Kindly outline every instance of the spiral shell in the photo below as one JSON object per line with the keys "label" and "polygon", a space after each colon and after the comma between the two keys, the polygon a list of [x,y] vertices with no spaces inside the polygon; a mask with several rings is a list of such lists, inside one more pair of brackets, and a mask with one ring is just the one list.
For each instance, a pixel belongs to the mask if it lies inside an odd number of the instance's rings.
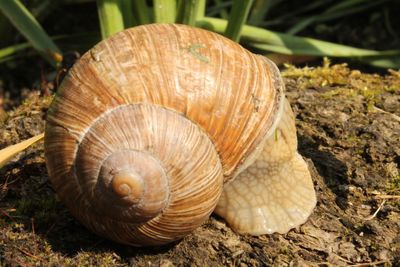
{"label": "spiral shell", "polygon": [[95,232],[118,242],[134,245],[159,245],[179,239],[203,223],[214,209],[222,191],[223,183],[232,179],[237,173],[251,162],[259,151],[259,146],[276,123],[282,100],[282,88],[278,72],[274,65],[249,52],[237,44],[215,33],[182,25],[166,24],[152,24],[125,30],[98,44],[79,59],[63,81],[48,113],[45,137],[45,156],[51,182],[62,200],[82,223]]}

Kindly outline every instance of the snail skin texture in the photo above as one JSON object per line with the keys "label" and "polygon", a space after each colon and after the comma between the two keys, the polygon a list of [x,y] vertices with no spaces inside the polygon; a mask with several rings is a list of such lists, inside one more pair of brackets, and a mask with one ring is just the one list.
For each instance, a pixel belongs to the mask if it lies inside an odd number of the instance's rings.
{"label": "snail skin texture", "polygon": [[165,24],[151,24],[125,30],[99,43],[79,59],[63,81],[48,112],[45,136],[45,156],[51,182],[60,198],[84,225],[98,234],[118,242],[137,246],[160,245],[180,239],[202,224],[214,210],[237,232],[257,235],[276,232],[284,233],[305,222],[317,203],[312,181],[306,163],[297,152],[297,141],[293,113],[283,93],[284,87],[277,67],[268,59],[251,53],[236,43],[215,33],[183,25]]}

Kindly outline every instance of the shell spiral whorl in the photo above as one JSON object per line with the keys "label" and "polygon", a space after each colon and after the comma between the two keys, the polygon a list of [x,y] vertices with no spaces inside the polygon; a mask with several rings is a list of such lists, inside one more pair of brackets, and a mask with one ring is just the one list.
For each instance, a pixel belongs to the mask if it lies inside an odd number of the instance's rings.
{"label": "shell spiral whorl", "polygon": [[265,138],[275,120],[282,88],[273,88],[278,73],[262,60],[237,44],[215,33],[180,25],[159,24],[141,26],[123,31],[101,42],[84,55],[73,67],[61,85],[48,113],[45,137],[45,156],[51,182],[61,199],[81,222],[97,233],[119,242],[134,245],[155,245],[167,243],[181,238],[203,223],[215,207],[222,191],[223,183],[233,178],[248,158],[253,158],[255,149]]}
{"label": "shell spiral whorl", "polygon": [[[172,241],[185,235],[201,224],[213,210],[221,193],[223,180],[222,169],[218,155],[211,141],[197,126],[176,112],[157,106],[146,104],[134,104],[119,107],[110,111],[92,124],[80,143],[76,153],[74,177],[77,181],[81,199],[79,208],[71,208],[84,223],[98,233],[120,242],[136,245],[154,245]],[[49,138],[47,144],[48,153],[54,150],[50,147],[60,145]],[[70,195],[61,195],[68,204],[72,204]],[[47,130],[46,134],[50,135],[51,125]],[[178,235],[175,228],[179,229]]]}

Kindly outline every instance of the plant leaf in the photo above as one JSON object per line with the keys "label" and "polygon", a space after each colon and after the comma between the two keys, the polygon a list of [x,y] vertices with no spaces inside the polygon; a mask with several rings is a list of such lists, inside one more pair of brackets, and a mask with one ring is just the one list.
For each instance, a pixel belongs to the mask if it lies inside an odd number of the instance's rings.
{"label": "plant leaf", "polygon": [[138,23],[133,13],[133,1],[131,0],[120,0],[122,15],[123,15],[124,27],[125,28],[133,27],[137,25],[138,25]]}
{"label": "plant leaf", "polygon": [[[299,37],[287,34],[275,32],[252,26],[244,25],[242,32],[242,39],[246,44],[264,51],[271,51],[284,54],[319,56],[342,57],[353,57],[390,56],[396,56],[400,55],[400,50],[380,51],[364,49],[333,43],[305,37]],[[220,33],[224,32],[227,25],[227,21],[221,19],[205,17],[197,22],[198,26]]]}
{"label": "plant leaf", "polygon": [[[68,35],[63,35],[51,37],[52,40],[56,41],[60,41],[60,43],[65,50],[78,50],[85,51],[91,47],[101,39],[98,33],[90,33],[85,32],[85,33],[74,34]],[[26,42],[27,43],[22,43],[14,45],[0,49],[0,63],[2,63],[15,58],[16,54],[25,49],[33,47],[30,43]]]}
{"label": "plant leaf", "polygon": [[253,2],[253,0],[234,0],[233,4],[232,9],[229,16],[228,24],[225,31],[224,35],[231,39],[235,41],[239,41],[242,28],[246,21],[251,7]]}
{"label": "plant leaf", "polygon": [[248,23],[253,25],[257,25],[261,22],[262,22],[273,5],[274,4],[274,0],[255,0],[255,3],[251,11],[251,14],[250,14]]}
{"label": "plant leaf", "polygon": [[207,16],[213,16],[218,15],[223,19],[228,19],[229,15],[228,17],[227,7],[228,8],[232,6],[232,1],[222,2],[224,1],[218,0],[214,0],[215,4],[214,6],[211,6],[207,8]]}
{"label": "plant leaf", "polygon": [[355,1],[350,0],[350,1],[339,2],[339,3],[334,5],[321,14],[316,15],[312,16],[308,16],[305,18],[299,21],[291,28],[286,32],[289,34],[295,34],[299,32],[305,28],[312,23],[326,21],[339,18],[357,13],[365,10],[388,1],[389,0],[379,0],[372,2],[368,0],[353,0]]}
{"label": "plant leaf", "polygon": [[107,38],[115,33],[124,30],[124,23],[122,15],[121,7],[119,1],[120,0],[97,0],[97,4],[100,23],[101,33],[103,39]]}
{"label": "plant leaf", "polygon": [[179,21],[181,23],[189,25],[194,26],[196,21],[204,16],[205,5],[205,1],[203,0],[186,0],[181,3],[182,7],[180,8]]}
{"label": "plant leaf", "polygon": [[17,0],[8,0],[6,1],[0,1],[0,8],[3,12],[5,16],[9,18],[12,23],[25,37],[31,43],[33,47],[41,53],[53,66],[57,66],[62,60],[62,55],[60,50],[46,33],[41,26],[37,21],[21,2]]}
{"label": "plant leaf", "polygon": [[28,43],[21,43],[23,44],[19,44],[7,47],[0,49],[0,60],[1,60],[16,53],[32,46]]}
{"label": "plant leaf", "polygon": [[156,23],[174,23],[176,18],[176,0],[154,0],[154,4],[153,8],[154,14],[154,18]]}
{"label": "plant leaf", "polygon": [[149,8],[148,7],[145,0],[131,0],[132,2],[133,8],[134,6],[133,11],[136,21],[140,24],[147,24],[151,23]]}

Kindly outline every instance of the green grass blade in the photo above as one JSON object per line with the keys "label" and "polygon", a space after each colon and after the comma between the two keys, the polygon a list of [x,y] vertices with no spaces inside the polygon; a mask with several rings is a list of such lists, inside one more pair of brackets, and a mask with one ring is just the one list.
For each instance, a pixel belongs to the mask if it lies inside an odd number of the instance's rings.
{"label": "green grass blade", "polygon": [[400,69],[400,56],[395,57],[389,56],[391,57],[386,57],[378,58],[374,57],[368,58],[363,58],[359,59],[361,62],[369,64],[376,67],[386,68],[399,69]]}
{"label": "green grass blade", "polygon": [[124,28],[129,28],[138,25],[138,23],[133,13],[133,1],[131,0],[120,0],[121,8],[124,24]]}
{"label": "green grass blade", "polygon": [[196,21],[203,18],[205,16],[206,4],[206,0],[198,0],[196,11]]}
{"label": "green grass blade", "polygon": [[[242,32],[242,40],[247,44],[259,49],[271,51],[273,50],[268,50],[275,47],[281,47],[279,51],[275,49],[274,52],[296,55],[324,56],[337,57],[356,57],[379,56],[396,56],[400,55],[400,50],[383,51],[379,51],[363,49],[342,45],[310,38],[293,36],[288,34],[278,33],[264,29],[252,26],[244,25]],[[197,26],[211,30],[222,34],[227,26],[227,21],[221,19],[205,17],[197,23]]]}
{"label": "green grass blade", "polygon": [[64,2],[62,3],[69,4],[79,4],[91,2],[95,2],[97,0],[61,0]]}
{"label": "green grass blade", "polygon": [[133,11],[135,19],[138,23],[139,24],[148,24],[152,22],[151,18],[150,17],[149,7],[147,5],[145,0],[131,0],[132,2],[133,7]]}
{"label": "green grass blade", "polygon": [[98,13],[100,22],[100,26],[102,38],[104,39],[124,29],[124,23],[120,4],[119,0],[97,0]]}
{"label": "green grass blade", "polygon": [[4,16],[2,12],[0,10],[0,37],[1,35],[0,42],[0,47],[3,47],[9,44],[12,37],[12,27],[11,23],[8,18]]}
{"label": "green grass blade", "polygon": [[294,34],[296,34],[310,25],[316,21],[318,21],[320,18],[320,16],[309,16],[311,17],[306,17],[306,18],[298,22],[292,27],[288,30],[285,32],[288,34],[296,35]]}
{"label": "green grass blade", "polygon": [[333,2],[330,0],[320,0],[316,1],[308,1],[310,2],[303,6],[298,6],[297,8],[287,12],[279,17],[282,21],[305,14],[305,15],[313,12],[314,13],[320,8],[327,5],[331,2]]}
{"label": "green grass blade", "polygon": [[32,45],[32,46],[42,54],[44,58],[50,62],[53,66],[57,66],[62,60],[61,51],[46,33],[42,27],[20,1],[16,0],[9,0],[5,1],[0,1],[0,8],[5,16],[9,18],[12,23],[24,36]]}
{"label": "green grass blade", "polygon": [[380,5],[390,0],[377,0],[372,2],[362,1],[367,3],[356,5],[351,7],[349,6],[342,10],[337,10],[336,11],[335,6],[331,9],[327,10],[327,12],[322,15],[320,20],[323,21],[334,19],[350,15],[364,11],[373,7],[376,6]]}
{"label": "green grass blade", "polygon": [[176,19],[176,12],[177,8],[176,4],[176,0],[154,0],[154,8],[153,6],[154,14],[154,19],[156,23],[174,23]]}
{"label": "green grass blade", "polygon": [[255,0],[255,2],[250,14],[248,23],[253,25],[257,25],[263,21],[271,7],[272,7],[274,2],[277,2],[273,0]]}
{"label": "green grass blade", "polygon": [[53,12],[54,8],[56,8],[61,2],[62,1],[46,0],[42,0],[42,1],[32,8],[30,10],[32,15],[39,21],[43,21],[43,19]]}
{"label": "green grass blade", "polygon": [[228,24],[225,31],[224,35],[231,39],[235,41],[239,41],[242,27],[245,23],[250,10],[250,8],[253,2],[253,0],[234,0],[231,12],[230,12]]}
{"label": "green grass blade", "polygon": [[261,53],[272,52],[287,55],[303,55],[300,50],[296,51],[300,53],[296,53],[292,50],[286,47],[282,46],[269,44],[257,43],[246,43],[248,42],[244,43],[249,47],[254,49],[255,47],[256,51],[258,51],[263,52]]}
{"label": "green grass blade", "polygon": [[24,43],[20,44],[14,45],[0,49],[0,60],[1,60],[10,56],[14,55],[14,54],[19,52],[27,48],[31,47],[32,46],[28,43]]}
{"label": "green grass blade", "polygon": [[[260,22],[257,26],[264,26],[262,27],[273,25],[278,25],[301,15],[302,14],[306,14],[312,12],[316,13],[315,12],[315,10],[324,6],[331,2],[331,0],[320,0],[316,1],[313,1],[308,4],[303,6],[299,6],[291,11],[288,11],[283,14],[282,14],[277,18],[272,19],[274,20],[268,20]],[[276,1],[273,3],[273,7],[274,6],[280,3],[280,0],[274,0]]]}
{"label": "green grass blade", "polygon": [[[65,51],[75,51],[86,52],[90,48],[100,41],[99,33],[94,33],[86,32],[84,33],[75,34],[69,35],[62,35],[51,37],[52,41],[59,41],[62,49]],[[19,52],[32,47],[31,43],[23,43],[14,45],[0,49],[0,63],[2,63],[13,59],[17,56]],[[27,53],[23,55],[26,57],[35,54],[29,54]]]}
{"label": "green grass blade", "polygon": [[218,0],[214,0],[215,4],[215,6],[210,6],[212,7],[207,8],[207,16],[211,16],[210,17],[218,15],[223,19],[228,19],[229,17],[227,10],[226,10],[227,8],[232,6],[232,1],[222,2],[224,1]]}
{"label": "green grass blade", "polygon": [[372,2],[369,0],[346,0],[348,1],[343,1],[339,2],[328,9],[327,8],[327,12],[336,12],[345,10],[356,5],[365,3]]}
{"label": "green grass blade", "polygon": [[329,20],[336,19],[354,14],[368,9],[374,6],[381,4],[389,0],[379,0],[372,2],[368,2],[364,4],[360,5],[359,3],[366,2],[366,0],[357,0],[351,1],[341,2],[335,5],[328,9],[320,15],[309,16],[298,22],[291,28],[286,32],[289,34],[295,34],[299,32],[311,24],[317,22],[327,21]]}
{"label": "green grass blade", "polygon": [[179,21],[180,23],[189,25],[194,26],[196,21],[204,17],[205,1],[203,0],[197,1],[199,0],[186,0],[182,2],[182,7],[180,8],[180,12],[179,17],[180,17]]}

